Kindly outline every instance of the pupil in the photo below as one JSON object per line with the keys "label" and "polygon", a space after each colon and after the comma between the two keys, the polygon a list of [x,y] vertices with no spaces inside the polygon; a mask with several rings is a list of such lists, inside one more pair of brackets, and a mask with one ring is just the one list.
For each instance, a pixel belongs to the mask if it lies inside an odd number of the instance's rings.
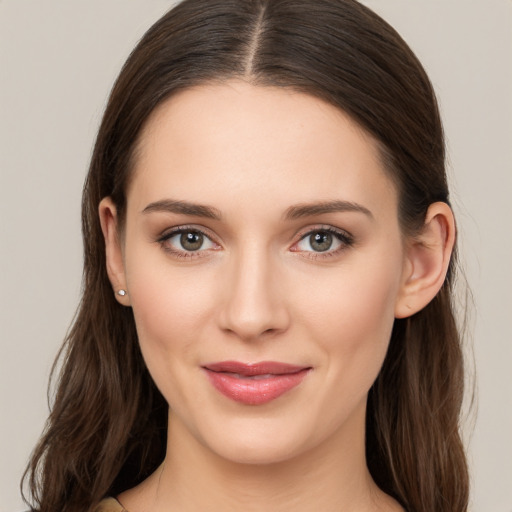
{"label": "pupil", "polygon": [[332,245],[332,235],[327,232],[318,232],[311,236],[310,242],[311,246],[315,251],[319,252],[323,252],[329,249]]}
{"label": "pupil", "polygon": [[183,248],[189,251],[195,251],[200,249],[203,243],[203,235],[199,233],[195,232],[182,233],[180,238],[180,242]]}

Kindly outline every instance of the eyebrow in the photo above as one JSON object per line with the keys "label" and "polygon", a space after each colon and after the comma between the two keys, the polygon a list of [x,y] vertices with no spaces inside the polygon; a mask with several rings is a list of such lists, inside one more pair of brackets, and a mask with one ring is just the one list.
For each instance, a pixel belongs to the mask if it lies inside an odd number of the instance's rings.
{"label": "eyebrow", "polygon": [[[300,204],[289,207],[284,214],[284,220],[293,220],[306,217],[330,213],[345,212],[357,212],[362,213],[373,219],[373,215],[370,210],[360,204],[348,201],[337,200],[327,201]],[[222,216],[218,209],[207,205],[198,204],[180,200],[166,199],[151,203],[145,207],[142,213],[165,212],[195,216],[217,220],[221,220]]]}
{"label": "eyebrow", "polygon": [[337,212],[357,212],[362,213],[372,219],[374,218],[372,212],[368,209],[360,204],[348,201],[338,200],[331,201],[327,201],[311,203],[300,204],[289,207],[284,214],[284,218],[287,220],[299,219],[299,218]]}
{"label": "eyebrow", "polygon": [[180,200],[164,199],[151,203],[145,207],[142,213],[146,214],[154,212],[165,212],[188,215],[212,219],[217,220],[221,220],[221,214],[219,210],[213,207]]}

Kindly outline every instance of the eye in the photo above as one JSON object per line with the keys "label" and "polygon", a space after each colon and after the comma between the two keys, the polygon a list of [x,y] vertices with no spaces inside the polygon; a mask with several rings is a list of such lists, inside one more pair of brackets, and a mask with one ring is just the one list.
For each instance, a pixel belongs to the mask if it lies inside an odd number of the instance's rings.
{"label": "eye", "polygon": [[312,250],[316,252],[323,252],[327,251],[332,248],[333,245],[336,241],[331,233],[324,231],[319,231],[306,236],[298,243],[298,248],[302,250]]}
{"label": "eye", "polygon": [[292,250],[321,254],[330,255],[335,254],[353,244],[353,238],[347,233],[331,228],[314,229],[305,234],[293,248]]}
{"label": "eye", "polygon": [[171,252],[185,257],[189,257],[193,255],[193,253],[199,253],[211,249],[217,249],[219,246],[215,243],[204,233],[198,229],[188,228],[177,228],[163,235],[158,241],[163,245],[165,249]]}

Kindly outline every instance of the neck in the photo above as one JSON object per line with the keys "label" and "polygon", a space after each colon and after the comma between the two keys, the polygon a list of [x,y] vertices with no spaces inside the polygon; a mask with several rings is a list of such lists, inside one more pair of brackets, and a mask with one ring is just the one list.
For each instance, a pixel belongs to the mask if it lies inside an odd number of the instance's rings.
{"label": "neck", "polygon": [[200,510],[221,510],[225,512],[244,510],[248,512],[266,510],[278,512],[309,512],[316,509],[325,512],[377,511],[400,510],[393,501],[377,488],[368,471],[365,459],[364,430],[364,409],[351,432],[340,432],[314,449],[290,459],[269,464],[243,464],[224,459],[197,441],[180,421],[171,414],[169,418],[167,457],[154,474],[138,487],[121,495],[121,502],[131,512],[148,511],[157,512],[169,510],[171,503],[173,512],[190,512]]}

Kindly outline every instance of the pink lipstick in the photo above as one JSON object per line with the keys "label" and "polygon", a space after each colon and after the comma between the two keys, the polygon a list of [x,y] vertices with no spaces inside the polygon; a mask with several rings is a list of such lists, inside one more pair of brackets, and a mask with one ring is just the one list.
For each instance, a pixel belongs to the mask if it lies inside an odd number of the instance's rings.
{"label": "pink lipstick", "polygon": [[203,367],[212,385],[221,393],[234,401],[248,405],[262,405],[277,398],[300,384],[312,367],[306,367],[277,362],[267,361],[253,364],[249,364],[233,361],[225,361],[207,364]]}

